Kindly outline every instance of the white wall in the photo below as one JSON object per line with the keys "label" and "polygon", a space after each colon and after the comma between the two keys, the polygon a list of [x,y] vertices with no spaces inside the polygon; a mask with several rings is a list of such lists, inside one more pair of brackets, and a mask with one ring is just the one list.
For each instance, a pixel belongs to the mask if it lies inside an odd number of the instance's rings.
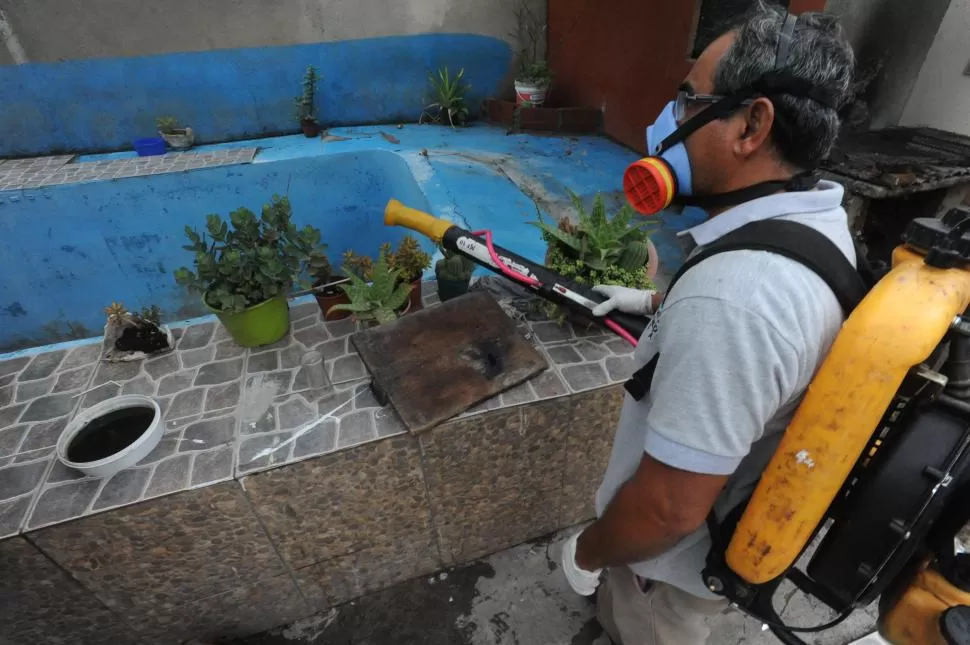
{"label": "white wall", "polygon": [[[52,62],[75,59],[145,55],[188,51],[310,43],[384,36],[444,32],[480,34],[508,40],[516,25],[514,10],[521,0],[166,0],[160,3],[143,0],[0,0],[0,13],[4,10],[30,62]],[[545,17],[546,0],[526,0],[534,12]],[[0,65],[10,60],[0,53]]]}
{"label": "white wall", "polygon": [[909,126],[925,125],[970,136],[970,77],[963,74],[970,61],[970,0],[953,0],[926,57],[903,114],[901,124]]}

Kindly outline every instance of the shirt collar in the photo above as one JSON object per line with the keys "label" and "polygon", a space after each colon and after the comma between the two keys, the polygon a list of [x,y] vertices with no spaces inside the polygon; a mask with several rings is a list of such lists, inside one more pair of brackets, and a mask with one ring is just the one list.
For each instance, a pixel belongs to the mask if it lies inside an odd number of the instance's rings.
{"label": "shirt collar", "polygon": [[755,199],[736,206],[692,228],[680,232],[678,236],[689,235],[697,246],[705,246],[749,223],[795,213],[808,213],[829,211],[841,206],[844,190],[840,184],[826,180],[820,180],[815,189],[808,191],[786,192]]}

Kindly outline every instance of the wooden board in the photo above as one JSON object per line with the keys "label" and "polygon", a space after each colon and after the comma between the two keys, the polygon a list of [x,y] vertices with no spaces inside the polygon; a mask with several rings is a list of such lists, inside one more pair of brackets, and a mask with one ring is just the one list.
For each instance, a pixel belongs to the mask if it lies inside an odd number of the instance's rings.
{"label": "wooden board", "polygon": [[514,323],[487,292],[472,292],[436,307],[405,316],[392,323],[357,333],[351,338],[373,379],[372,386],[379,400],[391,404],[410,431],[417,432],[428,429],[507,389],[519,384],[546,369],[547,363],[535,348],[522,338]]}

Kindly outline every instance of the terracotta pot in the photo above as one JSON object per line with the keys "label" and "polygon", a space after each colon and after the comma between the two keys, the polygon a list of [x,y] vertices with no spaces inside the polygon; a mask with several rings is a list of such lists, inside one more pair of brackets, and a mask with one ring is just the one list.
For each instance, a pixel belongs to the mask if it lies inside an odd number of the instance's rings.
{"label": "terracotta pot", "polygon": [[301,128],[304,135],[308,138],[313,138],[319,136],[322,127],[317,122],[310,120],[303,120],[301,123]]}
{"label": "terracotta pot", "polygon": [[413,312],[423,309],[422,293],[421,288],[421,277],[410,283],[412,288],[409,297],[409,311]]}
{"label": "terracotta pot", "polygon": [[346,311],[338,311],[330,312],[331,308],[340,304],[349,304],[350,300],[346,293],[340,290],[336,293],[330,294],[319,292],[313,294],[326,321],[335,321],[344,319],[350,316],[352,312]]}

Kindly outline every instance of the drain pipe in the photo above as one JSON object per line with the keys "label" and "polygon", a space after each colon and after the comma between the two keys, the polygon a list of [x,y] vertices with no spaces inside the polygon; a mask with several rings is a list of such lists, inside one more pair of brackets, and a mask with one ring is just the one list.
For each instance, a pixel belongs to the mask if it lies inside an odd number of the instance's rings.
{"label": "drain pipe", "polygon": [[19,65],[27,63],[28,61],[25,51],[13,30],[13,28],[4,10],[0,7],[0,40],[4,43],[14,62]]}

